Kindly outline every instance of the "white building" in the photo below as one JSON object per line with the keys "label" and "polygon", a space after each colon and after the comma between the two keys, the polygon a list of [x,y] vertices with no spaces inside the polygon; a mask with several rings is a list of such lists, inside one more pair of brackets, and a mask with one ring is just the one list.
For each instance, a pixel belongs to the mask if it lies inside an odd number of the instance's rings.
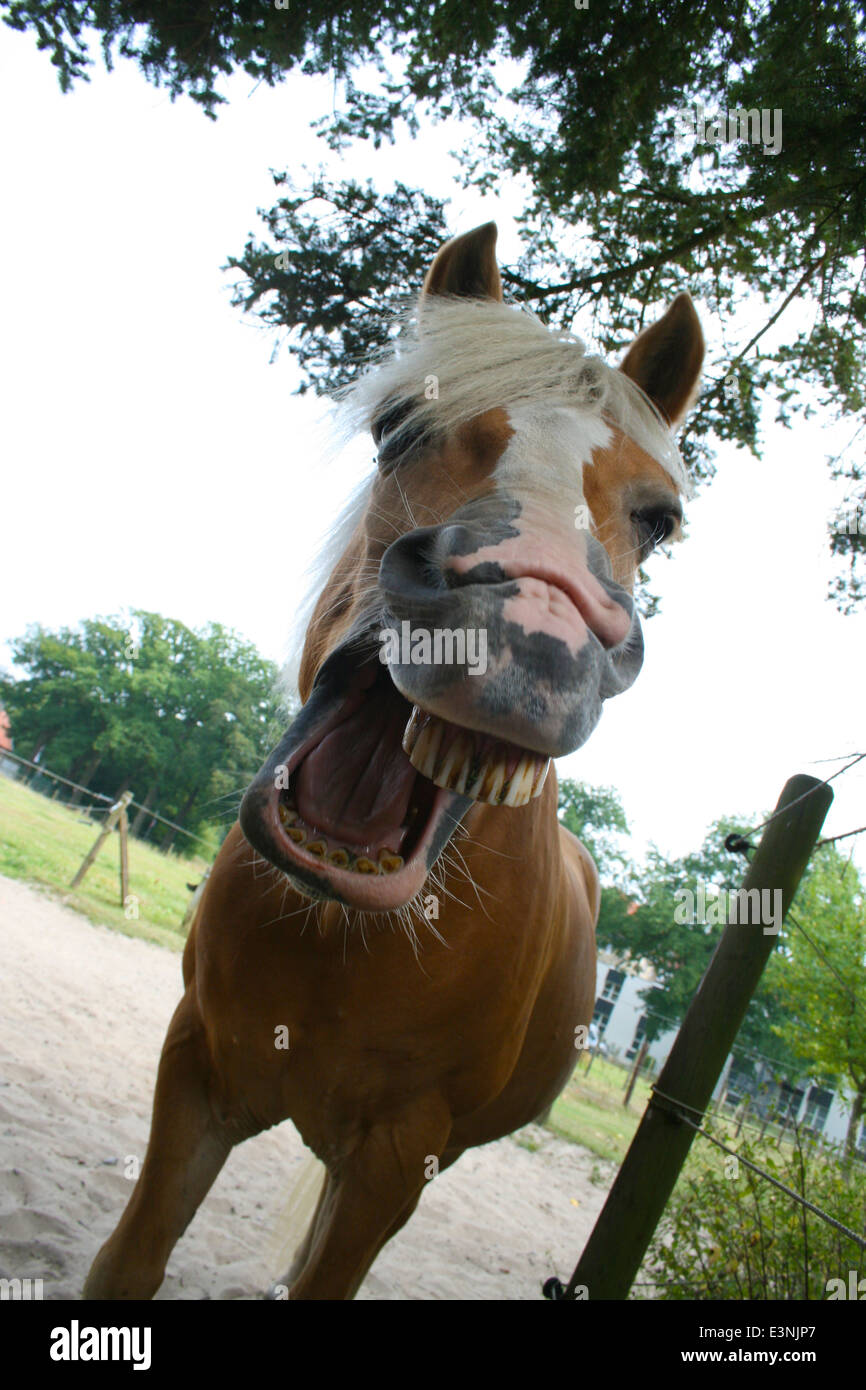
{"label": "white building", "polygon": [[[835,1143],[844,1142],[853,1098],[843,1085],[834,1092],[808,1079],[800,1079],[793,1085],[774,1081],[772,1066],[758,1061],[756,1066],[746,1068],[735,1050],[728,1058],[715,1094],[716,1098],[726,1086],[728,1103],[735,1106],[747,1092],[753,1096],[753,1113],[762,1117],[771,1107],[778,1118],[786,1117]],[[592,1020],[611,1059],[627,1062],[634,1060],[644,1039],[647,1017],[642,996],[649,988],[659,988],[652,968],[647,962],[638,970],[609,952],[600,951],[597,968],[596,1004]],[[678,1032],[673,1025],[648,1045],[647,1056],[657,1073],[665,1062]],[[856,1141],[857,1151],[866,1159],[866,1119],[865,1115],[861,1120]]]}

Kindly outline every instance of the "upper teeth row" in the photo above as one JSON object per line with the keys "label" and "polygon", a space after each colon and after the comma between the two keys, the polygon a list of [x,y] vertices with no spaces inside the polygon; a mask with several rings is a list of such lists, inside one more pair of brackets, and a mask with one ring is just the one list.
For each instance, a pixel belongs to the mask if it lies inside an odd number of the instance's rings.
{"label": "upper teeth row", "polygon": [[482,757],[477,750],[476,737],[469,731],[461,730],[450,743],[445,742],[445,734],[454,727],[415,706],[404,733],[402,745],[414,768],[437,785],[486,803],[513,806],[523,805],[540,794],[551,760],[528,751],[522,752],[511,775],[507,777],[507,761],[514,751],[504,744],[496,744]]}

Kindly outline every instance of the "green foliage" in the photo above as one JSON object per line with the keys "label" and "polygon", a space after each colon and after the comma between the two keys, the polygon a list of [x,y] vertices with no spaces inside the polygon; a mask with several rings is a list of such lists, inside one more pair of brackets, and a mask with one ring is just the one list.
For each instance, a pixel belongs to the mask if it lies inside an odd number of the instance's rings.
{"label": "green foliage", "polygon": [[134,59],[153,85],[167,87],[173,99],[186,92],[210,117],[225,99],[216,89],[220,77],[239,69],[273,87],[289,69],[303,64],[303,71],[343,71],[349,59],[374,52],[390,13],[370,0],[356,0],[349,8],[331,3],[287,4],[284,9],[260,0],[233,0],[232,4],[191,5],[182,0],[154,0],[150,6],[122,0],[50,0],[5,0],[5,22],[19,31],[33,30],[39,48],[49,52],[63,91],[69,91],[77,80],[87,80],[87,68],[91,66],[89,29],[100,33],[103,57],[110,70],[117,55]]}
{"label": "green foliage", "polygon": [[12,645],[15,663],[27,673],[24,678],[0,678],[0,701],[9,714],[16,751],[31,759],[37,755],[53,771],[112,797],[130,786],[137,800],[192,831],[234,809],[237,797],[285,726],[276,691],[277,667],[261,658],[253,646],[216,623],[197,633],[180,623],[142,610],[133,610],[129,617],[87,620],[77,629],[52,632],[35,625]]}
{"label": "green foliage", "polygon": [[723,839],[729,828],[723,821],[713,829],[700,853],[669,861],[655,849],[650,850],[644,870],[634,872],[633,886],[638,909],[607,921],[599,926],[598,944],[630,958],[636,963],[647,959],[653,966],[663,991],[648,991],[646,998],[651,1040],[666,1029],[670,1021],[681,1019],[711,958],[722,929],[717,927],[677,923],[674,916],[678,890],[709,883],[731,886],[742,873],[739,862],[723,849]]}
{"label": "green foliage", "polygon": [[[866,1101],[866,1007],[863,1000],[866,969],[866,894],[856,869],[831,844],[818,852],[803,877],[792,912],[812,940],[808,940],[789,917],[744,1019],[737,1039],[736,1058],[739,1070],[752,1068],[755,1055],[772,1064],[776,1080],[809,1074],[814,1080],[843,1081],[854,1093],[846,1145],[850,1150]],[[723,895],[742,886],[747,860],[724,847],[727,838],[750,820],[722,818],[713,825],[697,853],[670,859],[651,848],[644,867],[633,865],[618,838],[629,830],[620,799],[612,789],[586,787],[566,779],[560,784],[559,804],[561,821],[587,845],[599,869],[602,888],[597,944],[636,966],[648,961],[656,978],[642,993],[650,1042],[683,1020],[724,931],[724,912],[706,911],[705,920],[677,921],[681,892],[717,887]]]}
{"label": "green foliage", "polygon": [[629,864],[628,855],[617,838],[628,834],[629,827],[619,795],[612,787],[594,787],[564,778],[559,781],[558,798],[558,810],[561,823],[582,841],[594,859],[601,878],[607,880],[622,879]]}
{"label": "green foliage", "polygon": [[[778,1080],[787,1076],[844,1079],[855,1093],[848,1138],[849,1146],[866,1103],[866,1012],[863,989],[866,966],[866,896],[856,868],[829,845],[817,854],[799,887],[793,914],[816,944],[810,944],[789,918],[743,1021],[737,1044],[737,1064],[748,1067],[751,1053],[776,1064]],[[725,928],[708,910],[705,921],[677,921],[676,908],[684,889],[698,897],[698,889],[716,886],[723,893],[741,888],[746,868],[745,858],[724,848],[726,838],[749,820],[724,818],[713,824],[699,852],[670,860],[652,848],[642,869],[631,863],[618,838],[629,830],[620,800],[613,789],[585,787],[566,779],[560,785],[559,804],[561,821],[585,842],[599,869],[603,892],[597,932],[598,945],[637,965],[644,961],[653,967],[656,983],[642,992],[650,1041],[683,1021]]]}
{"label": "green foliage", "polygon": [[[825,1300],[829,1280],[842,1278],[847,1285],[848,1272],[863,1263],[858,1246],[749,1169],[699,1138],[674,1192],[642,1270],[641,1280],[656,1286],[654,1295],[673,1300]],[[812,1147],[798,1134],[793,1145],[771,1146],[731,1140],[718,1131],[720,1140],[856,1232],[866,1231],[866,1186],[861,1165]]]}
{"label": "green foliage", "polygon": [[795,1052],[807,1062],[813,1074],[845,1080],[856,1096],[846,1141],[850,1148],[866,1099],[866,895],[855,866],[845,860],[834,845],[826,845],[815,855],[798,893],[792,917],[807,931],[805,936],[789,917],[768,971],[768,985],[785,1007],[784,1036]]}
{"label": "green foliage", "polygon": [[[520,225],[524,254],[502,272],[508,292],[556,325],[589,324],[605,352],[616,352],[677,293],[687,288],[709,311],[712,341],[704,388],[680,442],[695,477],[713,475],[713,440],[726,439],[760,453],[761,404],[774,401],[777,421],[790,426],[795,409],[811,413],[816,402],[837,415],[866,420],[866,299],[861,290],[866,191],[862,176],[866,139],[866,66],[863,6],[856,0],[816,7],[806,0],[745,0],[732,27],[728,13],[705,6],[638,1],[577,12],[562,0],[527,11],[512,4],[489,4],[465,13],[449,8],[414,30],[415,12],[393,11],[391,43],[400,54],[398,77],[380,55],[381,89],[346,83],[344,98],[323,128],[333,149],[393,135],[399,120],[418,133],[425,119],[458,114],[474,126],[460,157],[463,181],[493,195],[519,178],[528,192]],[[388,245],[396,234],[420,250],[429,243],[428,212],[399,222],[380,197],[380,231],[371,215],[360,264],[353,262],[352,277],[364,280],[365,299],[352,316],[350,349],[384,341],[395,286],[402,295],[418,287],[404,278],[410,256],[393,265]],[[713,143],[681,138],[681,116],[699,106],[713,119],[741,109],[782,113],[782,149],[775,155],[745,138]],[[308,359],[309,384],[323,392],[345,381],[345,350],[338,336],[323,345],[315,314],[289,318],[295,341],[314,337],[320,350]],[[322,184],[313,185],[334,211],[320,245],[323,262],[340,241],[351,258],[358,254],[350,184]],[[841,607],[850,608],[862,593],[856,566],[866,541],[861,533],[831,529],[831,550],[849,562],[851,572],[835,584]],[[264,217],[273,241],[258,251],[269,269],[276,250],[316,257],[316,236],[303,238],[278,208]],[[243,273],[236,302],[255,303],[268,281],[249,245],[246,255],[229,263]],[[848,508],[866,502],[859,467],[844,452],[833,468],[849,487]],[[524,64],[520,87],[501,92],[496,59],[506,56]],[[767,305],[762,323],[740,326],[750,295]],[[808,329],[796,322],[804,304],[810,306]]]}
{"label": "green foliage", "polygon": [[581,840],[592,856],[598,869],[601,882],[601,897],[597,937],[600,944],[627,939],[629,918],[634,909],[629,887],[635,872],[621,838],[628,834],[629,826],[618,794],[613,788],[588,786],[569,779],[561,779],[559,786],[559,815],[563,825]]}
{"label": "green foliage", "polygon": [[[627,0],[615,7],[558,0],[528,8],[518,0],[424,6],[409,0],[285,3],[240,0],[230,6],[87,0],[6,0],[7,24],[33,34],[56,66],[64,91],[87,75],[90,29],[100,34],[105,61],[131,56],[151,82],[190,96],[212,117],[223,100],[218,81],[236,69],[272,86],[292,70],[333,76],[337,99],[319,129],[333,149],[345,152],[358,140],[378,145],[402,128],[418,136],[428,122],[454,116],[468,123],[460,173],[464,183],[493,194],[520,179],[525,195],[521,229],[525,252],[503,274],[508,291],[557,325],[589,320],[605,352],[617,351],[674,294],[687,288],[708,310],[714,337],[705,388],[681,442],[696,477],[712,476],[712,440],[727,439],[758,452],[761,401],[772,401],[783,424],[817,401],[836,414],[866,419],[866,299],[862,287],[863,232],[866,221],[866,50],[863,0],[741,0],[735,11],[688,0]],[[443,218],[441,202],[404,187],[379,195],[351,180],[332,186],[319,178],[263,213],[270,243],[253,239],[228,265],[240,273],[235,299],[284,331],[306,374],[300,389],[331,390],[389,334],[395,297],[412,292]],[[762,141],[683,139],[679,118],[698,103],[712,120],[739,109],[782,113],[782,149],[765,154]],[[831,528],[831,548],[850,568],[833,585],[840,607],[851,608],[865,592],[858,570],[866,534]],[[848,485],[847,506],[866,505],[860,466],[842,454],[833,469]],[[314,198],[333,209],[319,229],[301,211]],[[740,315],[750,294],[768,307],[761,325]],[[280,251],[289,257],[282,275],[274,265]]]}
{"label": "green foliage", "polygon": [[[364,188],[353,179],[334,188],[321,176],[306,190],[296,195],[288,173],[273,174],[275,185],[289,189],[269,211],[258,209],[271,239],[266,245],[249,236],[242,256],[229,258],[227,267],[242,274],[232,302],[257,315],[278,334],[274,356],[284,340],[304,375],[299,390],[334,391],[352,382],[373,353],[389,342],[410,298],[417,292],[432,259],[448,235],[442,202],[398,183],[385,195],[379,195],[369,182]],[[273,245],[289,248],[275,255]]]}

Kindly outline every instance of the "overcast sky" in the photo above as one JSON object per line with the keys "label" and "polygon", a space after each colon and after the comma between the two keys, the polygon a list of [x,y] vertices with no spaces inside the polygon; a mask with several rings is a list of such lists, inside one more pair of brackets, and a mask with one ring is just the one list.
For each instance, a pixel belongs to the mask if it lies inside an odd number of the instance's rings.
{"label": "overcast sky", "polygon": [[[272,91],[243,77],[224,85],[232,100],[214,124],[186,99],[173,104],[125,61],[64,97],[34,39],[0,27],[0,99],[3,121],[3,408],[0,417],[0,666],[10,666],[9,642],[34,621],[53,627],[138,606],[196,625],[215,620],[237,629],[276,662],[283,660],[306,565],[348,487],[368,468],[373,450],[361,440],[323,469],[325,405],[292,394],[299,377],[287,353],[269,366],[272,338],[230,305],[225,262],[259,226],[255,211],[275,201],[269,170],[328,162],[341,177],[371,175],[384,191],[396,177],[451,198],[448,221],[453,234],[493,217],[499,223],[501,260],[515,261],[519,248],[513,216],[520,203],[461,192],[446,153],[458,141],[447,128],[426,130],[420,143],[353,153],[342,170],[308,130],[308,120],[334,100],[329,82],[297,78]],[[789,431],[768,424],[763,460],[722,445],[716,480],[688,507],[688,539],[650,569],[663,611],[645,626],[646,665],[632,690],[610,702],[588,746],[558,763],[561,774],[618,788],[633,830],[636,855],[651,841],[677,855],[696,848],[714,817],[770,809],[789,774],[800,771],[826,775],[841,764],[815,763],[866,749],[863,724],[866,615],[844,619],[825,598],[832,571],[826,528],[842,497],[824,462],[850,435],[818,417]],[[824,833],[838,833],[866,823],[866,769],[840,777]]]}

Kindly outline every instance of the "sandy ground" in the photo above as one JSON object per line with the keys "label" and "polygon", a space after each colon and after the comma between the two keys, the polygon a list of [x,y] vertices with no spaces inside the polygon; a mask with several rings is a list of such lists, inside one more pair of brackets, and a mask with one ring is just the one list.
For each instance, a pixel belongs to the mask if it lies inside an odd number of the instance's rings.
{"label": "sandy ground", "polygon": [[[127,1156],[144,1156],[156,1068],[165,1030],[181,993],[180,955],[96,926],[31,887],[0,876],[0,1277],[42,1279],[45,1299],[78,1299],[90,1261],[121,1215],[132,1186],[124,1172]],[[466,1153],[455,1166],[429,1185],[413,1218],[381,1254],[359,1293],[359,1299],[477,1300],[539,1298],[542,1281],[553,1274],[568,1278],[602,1205],[614,1171],[586,1152],[532,1125],[517,1137],[540,1143],[534,1153],[511,1138]],[[285,1124],[236,1148],[170,1260],[159,1299],[256,1298],[283,1271],[273,1266],[288,1198],[308,1154],[292,1125]],[[589,1180],[593,1167],[604,1174],[602,1187]]]}

